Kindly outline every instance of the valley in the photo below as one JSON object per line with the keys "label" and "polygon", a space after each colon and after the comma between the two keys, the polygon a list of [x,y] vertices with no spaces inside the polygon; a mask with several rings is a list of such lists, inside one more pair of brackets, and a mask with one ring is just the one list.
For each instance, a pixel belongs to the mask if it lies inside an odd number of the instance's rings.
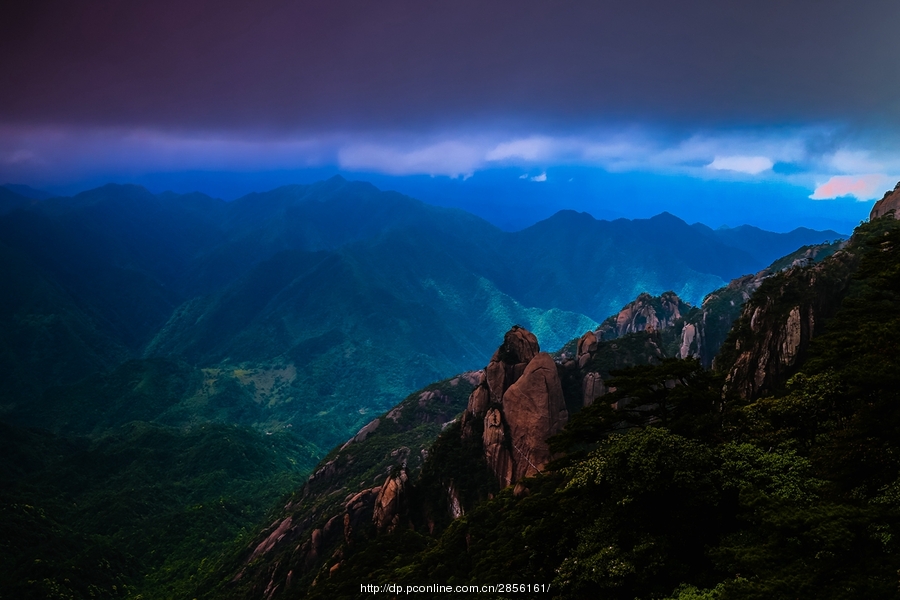
{"label": "valley", "polygon": [[[2,402],[7,470],[4,476],[5,583],[19,597],[42,597],[56,589],[65,597],[174,597],[206,594],[242,556],[259,523],[282,497],[295,497],[306,477],[305,500],[288,500],[299,533],[343,511],[366,532],[366,510],[382,505],[374,530],[394,532],[407,517],[373,489],[419,484],[430,515],[412,518],[436,536],[460,516],[501,491],[471,445],[485,433],[458,415],[483,380],[479,372],[509,329],[520,327],[554,354],[547,364],[560,369],[560,410],[573,418],[598,395],[614,390],[615,371],[671,358],[694,360],[708,369],[755,289],[783,269],[820,263],[842,247],[840,234],[802,229],[780,235],[748,227],[714,230],[664,214],[645,220],[602,221],[567,210],[520,232],[507,233],[459,210],[437,208],[366,184],[337,178],[309,186],[291,186],[226,203],[201,195],[152,194],[135,186],[107,186],[74,197],[20,200],[0,215],[0,264],[11,286],[3,288]],[[301,560],[312,577],[339,538],[331,526]],[[332,495],[350,490],[364,495],[362,512],[352,512]],[[568,416],[553,429],[530,434],[535,441],[562,432]],[[13,548],[36,535],[47,542],[27,542],[32,551],[19,556]],[[440,432],[461,430],[471,437],[450,443]],[[442,468],[463,468],[448,481]],[[499,460],[519,472],[512,456]]]}

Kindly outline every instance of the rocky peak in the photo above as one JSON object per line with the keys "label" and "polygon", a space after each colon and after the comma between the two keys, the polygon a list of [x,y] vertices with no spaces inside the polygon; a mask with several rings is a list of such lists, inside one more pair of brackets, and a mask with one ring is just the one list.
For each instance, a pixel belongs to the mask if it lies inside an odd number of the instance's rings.
{"label": "rocky peak", "polygon": [[896,219],[900,210],[900,181],[894,189],[885,193],[882,199],[876,202],[870,213],[870,220],[878,218],[887,214],[892,210]]}
{"label": "rocky peak", "polygon": [[494,356],[508,363],[527,363],[541,350],[537,339],[534,334],[518,325],[515,325],[505,334],[503,344],[499,347]]}
{"label": "rocky peak", "polygon": [[579,368],[583,368],[592,357],[594,352],[597,350],[599,342],[598,336],[592,331],[588,331],[580,338],[577,344],[577,349],[576,358]]}
{"label": "rocky peak", "polygon": [[483,415],[489,403],[500,403],[505,392],[524,372],[527,365],[541,350],[535,335],[517,325],[505,334],[504,341],[495,353],[485,369],[482,384],[478,385],[469,400],[468,413]]}
{"label": "rocky peak", "polygon": [[462,426],[462,436],[470,438],[477,436],[480,429],[484,458],[501,485],[510,485],[523,478],[540,472],[552,457],[546,440],[565,426],[568,416],[556,364],[549,354],[540,352],[536,337],[523,328],[515,327],[506,334],[504,341],[485,370],[484,380],[472,392]]}
{"label": "rocky peak", "polygon": [[631,333],[643,331],[656,331],[671,327],[689,311],[691,307],[680,299],[674,292],[668,291],[658,297],[654,297],[647,293],[641,293],[635,300],[623,307],[617,315],[606,320],[598,329],[603,339],[612,339]]}

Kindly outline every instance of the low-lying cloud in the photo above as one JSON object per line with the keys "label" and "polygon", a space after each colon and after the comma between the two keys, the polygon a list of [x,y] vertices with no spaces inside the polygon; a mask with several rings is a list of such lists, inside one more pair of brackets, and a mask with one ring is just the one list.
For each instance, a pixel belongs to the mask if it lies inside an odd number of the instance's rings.
{"label": "low-lying cloud", "polygon": [[719,170],[732,171],[754,175],[770,170],[774,166],[774,162],[766,156],[718,156],[707,166],[712,169]]}
{"label": "low-lying cloud", "polygon": [[707,179],[783,182],[809,189],[813,200],[851,196],[863,201],[877,197],[894,183],[892,173],[900,173],[900,153],[874,152],[861,140],[855,141],[825,126],[788,129],[714,131],[675,134],[646,127],[610,127],[579,135],[502,132],[407,134],[289,134],[277,136],[239,132],[190,132],[150,130],[0,127],[0,180],[42,184],[60,184],[85,175],[131,175],[198,170],[245,172],[332,166],[348,172],[376,173],[394,176],[424,175],[466,178],[479,171],[499,168],[521,170],[515,175],[534,182],[547,182],[548,169],[563,166],[594,167],[609,172],[640,172],[681,175]]}
{"label": "low-lying cloud", "polygon": [[884,174],[867,174],[863,175],[855,175],[833,176],[824,183],[816,187],[810,198],[816,200],[824,200],[850,196],[860,201],[866,201],[881,197],[885,190],[892,188],[897,178]]}

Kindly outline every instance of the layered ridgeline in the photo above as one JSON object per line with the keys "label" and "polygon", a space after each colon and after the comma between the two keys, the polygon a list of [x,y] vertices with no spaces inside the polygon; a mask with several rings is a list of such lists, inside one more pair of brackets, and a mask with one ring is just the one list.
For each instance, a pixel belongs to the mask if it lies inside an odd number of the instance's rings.
{"label": "layered ridgeline", "polygon": [[[303,539],[303,567],[284,576],[309,583],[344,545],[375,530],[403,532],[409,522],[437,537],[453,520],[512,481],[541,470],[551,453],[541,440],[609,389],[611,370],[675,354],[711,357],[753,286],[785,265],[778,265],[711,294],[702,308],[691,308],[673,294],[639,297],[610,322],[598,322],[640,292],[673,289],[695,303],[704,290],[772,259],[758,244],[799,243],[837,237],[833,232],[766,233],[749,227],[714,231],[664,215],[649,220],[606,222],[566,211],[523,232],[505,233],[466,213],[432,207],[369,186],[337,179],[311,186],[292,186],[226,203],[200,195],[151,194],[135,186],[109,186],[70,198],[50,198],[26,189],[4,190],[0,202],[0,264],[8,285],[0,288],[0,394],[4,421],[0,463],[0,598],[192,597],[216,587],[220,573],[243,573],[231,591],[277,580],[245,565],[249,554],[261,565],[283,550],[278,538]],[[525,412],[502,408],[502,398],[529,397],[535,387],[551,385],[554,367],[563,393],[554,395],[556,410],[544,429],[527,425],[537,406]],[[359,432],[325,458],[299,498],[291,499],[272,532],[257,540],[255,524],[276,499],[299,486],[326,447]],[[549,349],[567,346],[549,360],[529,335],[521,349],[489,357],[493,347],[514,322],[530,328]],[[426,381],[492,360],[488,379],[472,372],[425,388],[373,422],[372,417]],[[483,399],[490,381],[496,390],[463,424],[454,422],[475,387]],[[815,259],[835,250],[815,246],[786,261]],[[450,479],[434,465],[461,465]],[[462,433],[435,444],[441,431]],[[565,340],[590,328],[591,333],[567,344]],[[409,517],[408,506],[428,507]]]}
{"label": "layered ridgeline", "polygon": [[602,221],[566,210],[521,232],[507,233],[463,211],[436,207],[362,183],[335,178],[315,185],[286,187],[225,202],[199,194],[152,194],[140,187],[110,185],[68,198],[44,198],[33,190],[4,188],[0,215],[0,271],[7,284],[0,288],[0,406],[4,420],[80,435],[137,419],[177,425],[206,421],[249,424],[272,432],[289,426],[309,441],[327,449],[425,383],[485,364],[504,332],[514,323],[529,328],[551,349],[595,325],[641,292],[674,291],[692,304],[732,277],[754,272],[775,258],[781,247],[838,238],[838,233],[801,230],[778,235],[747,227],[715,230],[664,214],[647,220]]}
{"label": "layered ridgeline", "polygon": [[[541,352],[536,335],[514,326],[482,372],[464,377],[476,385],[460,417],[444,422],[434,444],[407,443],[403,432],[439,407],[452,405],[441,388],[426,390],[379,418],[328,457],[264,530],[222,563],[220,573],[195,588],[198,598],[358,597],[361,583],[406,585],[523,582],[552,584],[548,596],[566,598],[892,598],[898,593],[896,574],[900,568],[900,412],[896,330],[900,306],[900,223],[889,215],[859,226],[849,243],[802,249],[755,276],[738,279],[693,309],[673,294],[643,296],[553,356]],[[703,343],[722,343],[715,360],[705,360]],[[737,315],[735,327],[721,335],[728,314]]]}

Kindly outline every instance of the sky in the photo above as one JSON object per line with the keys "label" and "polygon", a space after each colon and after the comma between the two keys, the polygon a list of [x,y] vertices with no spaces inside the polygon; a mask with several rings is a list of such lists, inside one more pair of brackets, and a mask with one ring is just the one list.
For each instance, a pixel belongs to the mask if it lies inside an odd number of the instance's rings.
{"label": "sky", "polygon": [[564,207],[586,211],[600,218],[645,217],[664,211],[714,226],[748,223],[783,232],[800,225],[847,232],[869,213],[873,201],[900,181],[900,65],[895,28],[900,19],[900,3],[889,1],[715,1],[417,0],[274,0],[264,3],[229,0],[66,0],[35,2],[13,0],[0,7],[0,183],[23,184],[69,194],[111,181],[141,183],[152,190],[201,191],[227,199],[289,183],[307,183],[339,173],[432,202],[471,210],[508,229],[523,227]]}

